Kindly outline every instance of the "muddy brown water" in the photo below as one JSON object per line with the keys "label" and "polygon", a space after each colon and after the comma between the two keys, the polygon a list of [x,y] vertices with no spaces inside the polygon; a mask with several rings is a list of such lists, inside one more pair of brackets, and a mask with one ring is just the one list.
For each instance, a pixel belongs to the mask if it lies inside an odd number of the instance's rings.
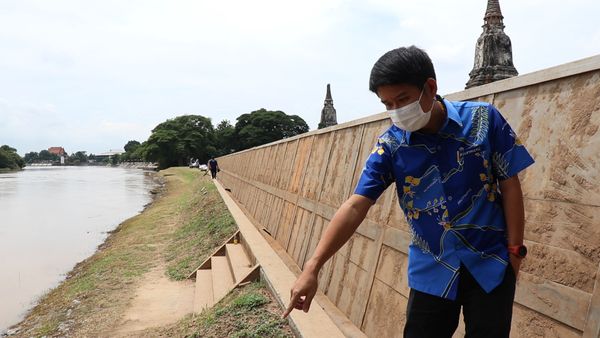
{"label": "muddy brown water", "polygon": [[115,229],[122,221],[142,211],[144,206],[151,201],[150,191],[157,183],[143,170],[100,167],[41,167],[27,169],[20,172],[0,174],[0,333],[13,324],[17,323],[41,295],[58,284],[75,264],[90,256],[105,239],[108,231]]}

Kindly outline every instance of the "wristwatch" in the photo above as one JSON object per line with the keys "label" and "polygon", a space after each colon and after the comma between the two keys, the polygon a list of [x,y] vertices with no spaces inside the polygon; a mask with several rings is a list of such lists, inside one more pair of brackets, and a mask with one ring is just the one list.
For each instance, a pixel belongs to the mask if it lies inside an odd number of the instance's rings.
{"label": "wristwatch", "polygon": [[527,253],[527,247],[523,245],[519,245],[515,246],[508,246],[508,252],[520,258],[522,258],[526,257]]}

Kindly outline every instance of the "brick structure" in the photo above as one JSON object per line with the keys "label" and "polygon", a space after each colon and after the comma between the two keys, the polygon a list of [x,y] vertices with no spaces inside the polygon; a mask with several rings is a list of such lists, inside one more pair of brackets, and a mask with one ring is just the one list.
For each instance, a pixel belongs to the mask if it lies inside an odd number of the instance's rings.
{"label": "brick structure", "polygon": [[483,32],[477,41],[475,55],[474,66],[472,70],[469,74],[470,78],[466,85],[466,88],[477,86],[519,75],[513,64],[511,43],[510,39],[504,32],[503,16],[501,12],[498,0],[488,0],[487,9],[484,18]]}
{"label": "brick structure", "polygon": [[51,147],[47,150],[52,154],[54,154],[58,156],[66,156],[67,153],[63,147]]}
{"label": "brick structure", "polygon": [[330,84],[327,84],[327,88],[326,97],[324,102],[324,106],[321,112],[321,120],[317,128],[320,129],[335,125],[337,125],[336,111],[334,107],[330,89]]}

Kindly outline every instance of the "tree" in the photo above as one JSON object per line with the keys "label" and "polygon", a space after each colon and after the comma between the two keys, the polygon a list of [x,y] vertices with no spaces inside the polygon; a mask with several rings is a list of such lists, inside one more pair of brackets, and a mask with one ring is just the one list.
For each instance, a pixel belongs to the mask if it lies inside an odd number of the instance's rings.
{"label": "tree", "polygon": [[142,143],[130,154],[129,158],[133,160],[136,160],[141,161],[146,159],[147,157],[147,143],[146,141]]}
{"label": "tree", "polygon": [[60,158],[58,155],[50,153],[48,150],[41,150],[39,154],[39,160],[42,161],[48,161],[55,162],[60,160]]}
{"label": "tree", "polygon": [[142,149],[142,144],[139,142],[135,140],[131,140],[127,142],[127,143],[124,147],[125,151],[126,152],[120,155],[120,160],[123,161],[142,161],[144,158]]}
{"label": "tree", "polygon": [[0,146],[0,168],[5,169],[22,169],[25,165],[25,161],[17,154],[17,150],[7,145]]}
{"label": "tree", "polygon": [[88,157],[86,153],[86,151],[77,151],[68,157],[68,163],[77,165],[78,164],[87,164],[88,162]]}
{"label": "tree", "polygon": [[286,138],[306,132],[310,129],[304,120],[296,115],[288,115],[281,111],[269,111],[263,108],[248,114],[239,115],[235,126],[236,138],[238,142],[238,146],[235,150],[241,150]]}
{"label": "tree", "polygon": [[238,144],[236,136],[236,131],[234,127],[229,120],[224,120],[219,123],[215,129],[215,138],[216,154],[213,156],[220,156],[228,154],[234,152],[238,148]]}
{"label": "tree", "polygon": [[115,166],[118,165],[121,161],[122,160],[120,155],[119,154],[115,154],[115,155],[110,156],[110,161],[111,165]]}
{"label": "tree", "polygon": [[131,140],[127,142],[127,143],[124,147],[125,152],[130,153],[132,153],[141,145],[140,142],[139,142],[135,140]]}
{"label": "tree", "polygon": [[24,157],[24,161],[27,163],[33,163],[39,161],[39,154],[36,152],[28,152],[30,153],[26,153]]}
{"label": "tree", "polygon": [[214,141],[214,130],[210,119],[199,115],[184,115],[166,121],[160,124],[152,130],[152,133],[144,146],[145,158],[150,161],[158,162],[160,168],[166,168],[171,166],[187,164],[190,158],[197,158],[202,162],[206,162],[209,156],[215,152]]}

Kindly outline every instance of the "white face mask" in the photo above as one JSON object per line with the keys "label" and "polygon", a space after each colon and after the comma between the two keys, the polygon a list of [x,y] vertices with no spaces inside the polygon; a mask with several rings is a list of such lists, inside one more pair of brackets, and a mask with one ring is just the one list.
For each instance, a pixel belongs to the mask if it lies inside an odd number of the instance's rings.
{"label": "white face mask", "polygon": [[388,113],[395,126],[401,129],[412,132],[416,131],[424,127],[429,122],[435,101],[435,97],[429,112],[424,112],[421,107],[420,102],[424,89],[422,90],[419,98],[415,101],[403,107],[392,110],[388,110]]}

